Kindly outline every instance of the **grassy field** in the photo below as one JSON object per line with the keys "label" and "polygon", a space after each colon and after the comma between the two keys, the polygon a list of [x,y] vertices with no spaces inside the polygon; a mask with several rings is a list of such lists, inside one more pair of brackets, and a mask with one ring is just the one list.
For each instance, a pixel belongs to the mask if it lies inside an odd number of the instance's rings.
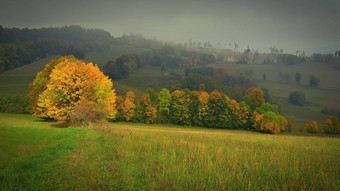
{"label": "grassy field", "polygon": [[83,128],[64,128],[59,123],[45,122],[29,115],[0,114],[0,190],[164,190],[290,190],[340,190],[340,138],[329,137],[276,135],[269,135],[252,132],[232,130],[221,130],[163,125],[153,125],[118,123],[113,123],[98,130]]}

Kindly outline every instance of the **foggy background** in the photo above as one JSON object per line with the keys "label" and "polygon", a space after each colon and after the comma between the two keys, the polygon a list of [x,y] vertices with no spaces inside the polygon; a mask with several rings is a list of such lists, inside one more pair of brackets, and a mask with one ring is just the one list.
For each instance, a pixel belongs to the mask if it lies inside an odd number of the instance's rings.
{"label": "foggy background", "polygon": [[102,0],[92,1],[70,0],[60,0],[53,2],[42,0],[0,0],[0,24],[4,27],[23,27],[34,28],[69,25],[78,25],[88,28],[99,28],[109,31],[114,37],[132,33],[141,34],[148,38],[156,38],[163,41],[182,42],[189,42],[190,38],[194,42],[205,42],[210,41],[214,45],[219,42],[227,48],[234,48],[228,44],[237,42],[241,52],[249,45],[250,49],[254,49],[263,52],[270,52],[269,48],[274,46],[288,53],[293,53],[297,50],[303,50],[310,54],[314,52],[332,53],[340,48],[340,0],[287,0],[283,1],[259,0],[231,0],[227,1],[219,0],[182,0],[162,1],[150,0],[146,1],[140,0],[126,0],[116,1]]}

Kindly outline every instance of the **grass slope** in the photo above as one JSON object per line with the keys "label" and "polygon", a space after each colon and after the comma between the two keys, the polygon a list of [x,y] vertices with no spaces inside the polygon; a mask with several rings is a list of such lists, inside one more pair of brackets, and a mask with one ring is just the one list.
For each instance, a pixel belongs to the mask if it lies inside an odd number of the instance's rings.
{"label": "grass slope", "polygon": [[234,130],[220,130],[162,125],[153,125],[114,123],[99,131],[85,128],[57,128],[58,124],[54,123],[44,122],[28,115],[0,114],[0,189],[5,190],[70,190],[182,190],[268,190],[340,190],[340,139],[327,137],[312,137],[277,135],[270,135]]}

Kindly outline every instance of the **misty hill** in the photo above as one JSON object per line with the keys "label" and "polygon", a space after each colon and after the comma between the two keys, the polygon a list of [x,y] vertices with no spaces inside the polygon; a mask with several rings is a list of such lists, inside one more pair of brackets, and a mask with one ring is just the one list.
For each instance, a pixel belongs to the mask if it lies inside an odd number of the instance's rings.
{"label": "misty hill", "polygon": [[23,29],[15,28],[4,28],[0,25],[0,43],[14,43],[31,41],[50,40],[62,40],[71,42],[76,43],[97,41],[101,41],[103,42],[107,41],[111,41],[113,38],[109,32],[99,29],[86,29],[76,25],[70,25],[72,26],[56,27],[51,27],[38,29],[34,29],[22,28]]}

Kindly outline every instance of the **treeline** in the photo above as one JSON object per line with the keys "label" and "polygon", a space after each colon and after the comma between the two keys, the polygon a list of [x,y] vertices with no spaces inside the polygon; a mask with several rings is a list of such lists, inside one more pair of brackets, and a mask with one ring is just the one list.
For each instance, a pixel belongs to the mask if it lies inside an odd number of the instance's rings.
{"label": "treeline", "polygon": [[71,43],[66,41],[46,40],[42,40],[37,42],[24,42],[19,45],[7,44],[0,46],[0,72],[6,71],[11,69],[31,63],[38,60],[38,59],[43,58],[49,55],[68,55],[72,54],[79,58],[84,58],[84,53],[77,48]]}
{"label": "treeline", "polygon": [[182,125],[201,126],[211,128],[234,129],[250,129],[263,132],[276,134],[288,130],[288,123],[286,119],[279,114],[278,107],[269,103],[265,103],[264,92],[258,88],[252,87],[247,90],[247,94],[244,98],[243,102],[239,103],[235,100],[230,99],[227,95],[215,90],[210,93],[204,91],[176,90],[172,92],[164,88],[158,93],[149,88],[146,93],[138,100],[133,92],[127,92],[125,99],[118,95],[116,103],[117,112],[115,121],[130,121],[146,123],[168,123]]}
{"label": "treeline", "polygon": [[0,26],[0,43],[4,43],[0,47],[0,72],[6,71],[20,66],[28,64],[45,57],[49,55],[74,55],[78,58],[84,58],[84,54],[88,52],[94,52],[103,51],[109,48],[113,38],[108,32],[97,29],[85,29],[79,26],[67,26],[59,28],[55,27],[36,29],[30,29],[4,28]]}
{"label": "treeline", "polygon": [[334,55],[332,54],[319,54],[314,53],[312,56],[313,63],[314,62],[326,63],[332,65],[334,68],[339,69],[340,69],[340,50],[338,51],[336,51]]}
{"label": "treeline", "polygon": [[87,29],[74,25],[69,26],[59,27],[52,27],[37,29],[31,29],[25,28],[21,29],[15,28],[4,28],[0,25],[0,43],[13,43],[15,44],[19,42],[38,41],[47,39],[52,40],[58,40],[71,42],[76,43],[81,43],[97,41],[102,42],[110,42],[113,38],[109,32],[103,30],[97,29]]}
{"label": "treeline", "polygon": [[117,37],[113,39],[113,44],[116,45],[120,46],[121,45],[132,45],[138,48],[151,48],[156,45],[160,45],[162,43],[155,40],[147,39],[141,35],[140,34],[136,34],[130,33],[132,34],[128,35],[125,34],[120,37]]}

